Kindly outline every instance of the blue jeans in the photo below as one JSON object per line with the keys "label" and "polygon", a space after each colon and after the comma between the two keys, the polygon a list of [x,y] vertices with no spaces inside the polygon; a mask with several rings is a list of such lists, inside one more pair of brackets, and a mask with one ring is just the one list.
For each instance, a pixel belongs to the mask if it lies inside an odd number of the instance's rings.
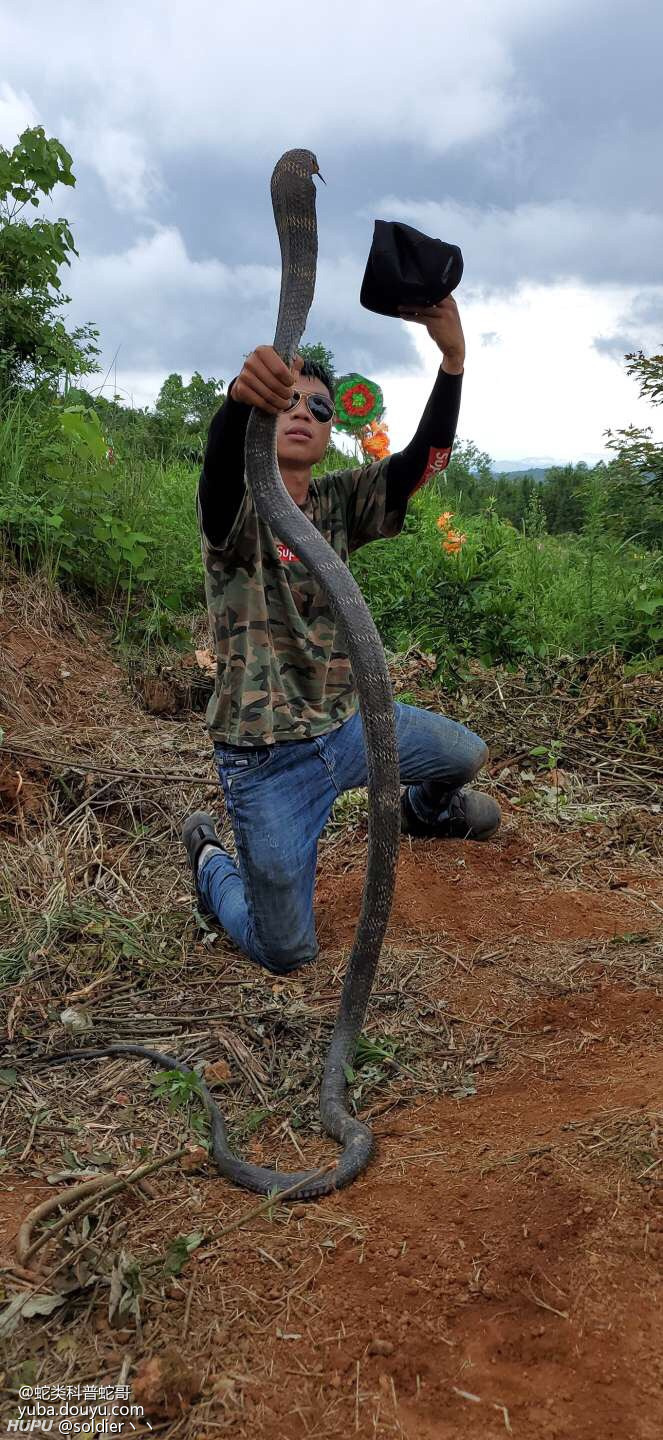
{"label": "blue jeans", "polygon": [[[367,773],[363,732],[358,712],[338,728],[318,738],[244,750],[215,743],[215,757],[237,848],[238,867],[226,852],[220,850],[209,856],[197,875],[201,901],[217,917],[226,933],[248,956],[273,973],[286,973],[317,958],[313,903],[318,841],[336,799],[343,791],[367,785]],[[432,712],[395,702],[395,714],[402,783],[412,785],[411,799],[421,818],[440,816],[454,791],[473,778],[488,757],[485,742],[462,725]]]}

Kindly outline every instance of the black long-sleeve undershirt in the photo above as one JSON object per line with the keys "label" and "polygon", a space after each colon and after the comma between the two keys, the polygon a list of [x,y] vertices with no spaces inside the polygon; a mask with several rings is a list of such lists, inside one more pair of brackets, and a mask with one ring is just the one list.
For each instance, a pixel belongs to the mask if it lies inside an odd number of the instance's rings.
{"label": "black long-sleeve undershirt", "polygon": [[[198,491],[202,524],[205,535],[212,546],[221,548],[229,535],[239,511],[245,493],[244,450],[246,430],[251,407],[234,399],[230,395],[212,419]],[[427,469],[436,452],[443,452],[452,446],[457,427],[463,375],[450,375],[440,370],[415,435],[405,448],[389,457],[386,473],[386,512],[404,514],[410,497],[426,478]]]}

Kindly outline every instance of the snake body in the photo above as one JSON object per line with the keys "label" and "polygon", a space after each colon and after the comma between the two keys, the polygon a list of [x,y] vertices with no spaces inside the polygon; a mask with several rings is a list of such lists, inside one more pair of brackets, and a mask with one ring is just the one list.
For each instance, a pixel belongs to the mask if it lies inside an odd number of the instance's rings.
{"label": "snake body", "polygon": [[[257,513],[277,537],[295,552],[320,584],[344,633],[358,696],[366,746],[369,808],[368,856],[361,911],[343,985],[339,1011],[326,1060],[321,1088],[320,1113],[325,1129],[343,1148],[335,1168],[324,1173],[305,1171],[290,1174],[251,1164],[235,1156],[229,1147],[223,1117],[207,1086],[200,1080],[200,1091],[210,1121],[212,1155],[221,1175],[240,1187],[267,1194],[299,1186],[292,1198],[313,1199],[351,1183],[369,1163],[373,1147],[372,1131],[348,1111],[346,1100],[346,1068],[351,1062],[366,1012],[392,904],[400,827],[399,770],[391,685],[381,641],[359,588],[345,565],[289,496],[277,467],[276,418],[254,408],[248,424],[245,453],[247,479]],[[319,173],[316,157],[307,150],[291,150],[281,157],[272,175],[271,194],[282,259],[282,279],[274,347],[288,366],[293,362],[306,322],[315,289],[317,246],[314,174]],[[179,1060],[139,1045],[119,1044],[49,1056],[46,1065],[121,1054],[143,1057],[165,1069],[188,1070]]]}

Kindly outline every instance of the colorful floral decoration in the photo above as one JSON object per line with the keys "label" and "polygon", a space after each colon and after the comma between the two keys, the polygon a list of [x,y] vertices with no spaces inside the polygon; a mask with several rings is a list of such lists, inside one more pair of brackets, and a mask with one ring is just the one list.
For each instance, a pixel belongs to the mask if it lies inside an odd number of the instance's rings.
{"label": "colorful floral decoration", "polygon": [[384,412],[384,402],[381,389],[377,384],[358,374],[354,373],[343,377],[337,383],[334,398],[336,414],[334,424],[338,429],[354,434],[363,429],[371,422],[380,420]]}
{"label": "colorful floral decoration", "polygon": [[387,426],[384,421],[380,422],[373,420],[358,432],[359,443],[364,454],[372,460],[381,460],[390,455],[390,445]]}

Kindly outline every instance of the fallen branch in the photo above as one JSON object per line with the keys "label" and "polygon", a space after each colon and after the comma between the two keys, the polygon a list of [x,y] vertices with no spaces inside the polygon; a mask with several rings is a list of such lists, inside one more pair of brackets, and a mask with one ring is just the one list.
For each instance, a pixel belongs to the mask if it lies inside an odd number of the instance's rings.
{"label": "fallen branch", "polygon": [[[131,1186],[188,1153],[188,1147],[182,1147],[166,1156],[139,1167],[128,1175],[109,1181],[108,1177],[98,1177],[74,1187],[65,1193],[53,1196],[30,1212],[19,1231],[17,1239],[17,1259],[23,1266],[53,1237],[90,1210],[94,1205]],[[242,1215],[211,1237],[215,1245],[229,1234],[242,1227],[301,1189],[301,1180],[291,1186],[270,1196],[260,1204]],[[31,1235],[36,1225],[69,1199],[83,1197],[78,1205],[43,1235],[30,1244]],[[336,1162],[331,1161],[307,1177],[307,1181],[316,1180],[334,1169]]]}
{"label": "fallen branch", "polygon": [[52,767],[61,766],[66,769],[141,781],[168,782],[182,784],[198,784],[206,786],[214,786],[214,776],[205,777],[183,773],[161,772],[145,772],[123,768],[113,767],[96,762],[79,760],[66,756],[58,755],[46,755],[36,750],[17,745],[6,739],[2,741],[2,750],[16,756],[25,756]]}
{"label": "fallen branch", "polygon": [[[111,1180],[107,1177],[98,1177],[74,1187],[65,1193],[51,1197],[30,1212],[21,1226],[17,1238],[17,1257],[20,1264],[25,1265],[48,1241],[91,1209],[99,1200],[103,1201],[139,1182],[148,1175],[181,1158],[189,1149],[185,1146],[157,1160],[142,1165],[128,1175]],[[30,1244],[32,1233],[36,1225],[68,1200],[81,1198],[81,1202],[55,1225]]]}

